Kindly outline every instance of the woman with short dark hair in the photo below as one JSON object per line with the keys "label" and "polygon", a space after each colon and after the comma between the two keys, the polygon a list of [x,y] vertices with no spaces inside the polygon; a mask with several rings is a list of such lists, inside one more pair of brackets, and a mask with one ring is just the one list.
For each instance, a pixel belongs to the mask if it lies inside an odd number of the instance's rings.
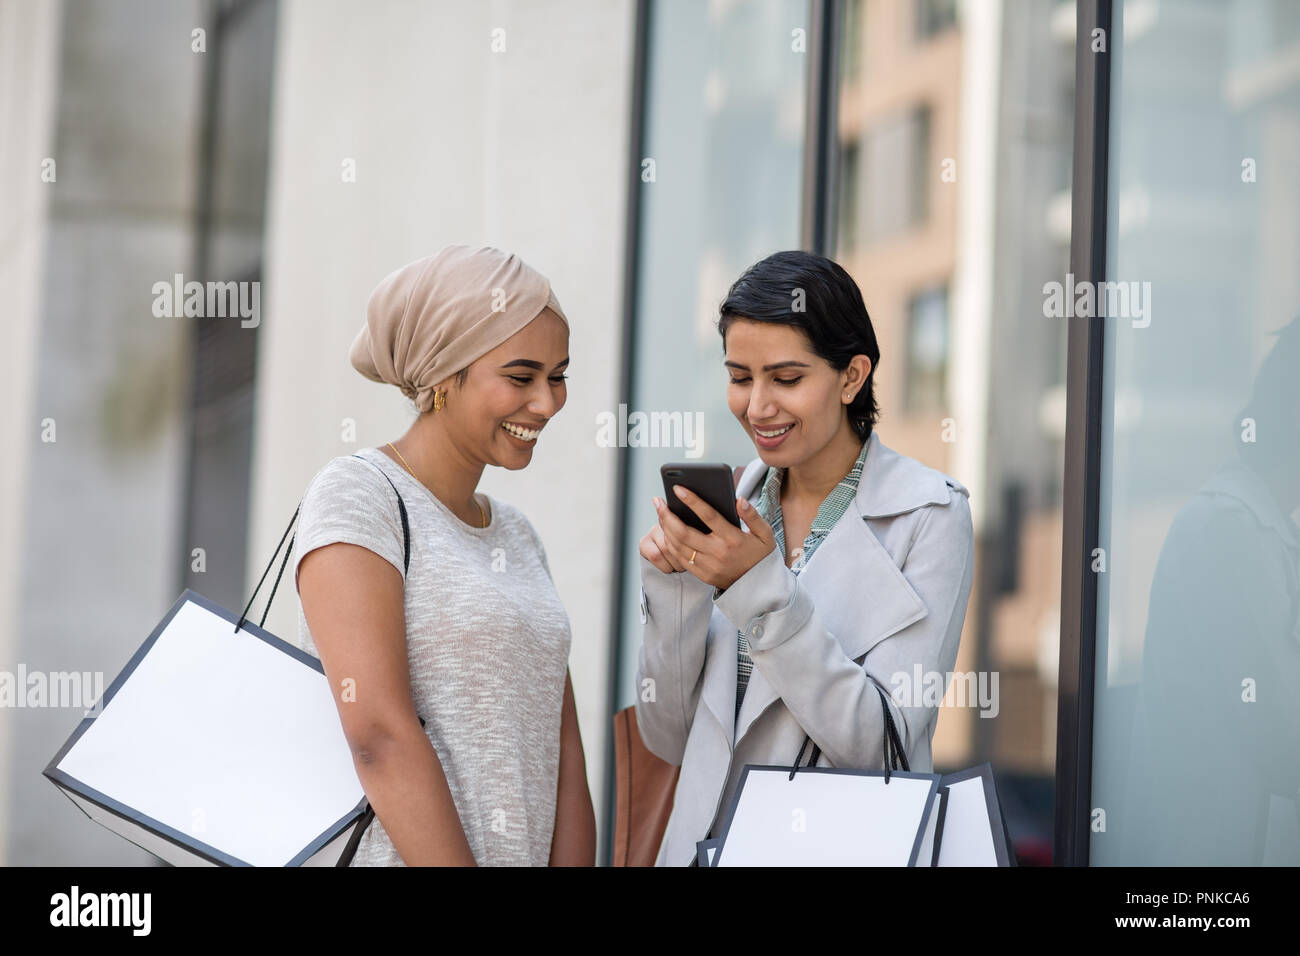
{"label": "woman with short dark hair", "polygon": [[695,861],[695,842],[722,831],[745,764],[793,764],[806,736],[814,743],[812,760],[822,766],[881,770],[886,707],[898,730],[910,769],[929,772],[938,702],[889,691],[920,670],[949,676],[954,666],[972,580],[973,532],[967,489],[961,482],[887,448],[878,438],[874,375],[881,354],[859,287],[839,265],[821,256],[789,250],[757,262],[733,284],[719,312],[729,408],[759,452],[737,481],[737,509],[745,529],[736,528],[690,491],[678,488],[679,497],[711,528],[708,535],[686,526],[656,497],[658,521],[640,541],[645,624],[637,680],[637,723],[648,750],[682,768],[657,864],[686,865]]}

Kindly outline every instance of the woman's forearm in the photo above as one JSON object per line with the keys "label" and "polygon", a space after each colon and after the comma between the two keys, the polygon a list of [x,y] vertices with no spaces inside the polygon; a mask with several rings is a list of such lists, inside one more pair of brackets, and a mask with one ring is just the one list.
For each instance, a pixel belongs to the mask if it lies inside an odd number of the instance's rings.
{"label": "woman's forearm", "polygon": [[596,838],[594,810],[584,773],[579,787],[570,786],[563,789],[557,796],[556,826],[550,856],[550,866],[593,866],[595,862]]}
{"label": "woman's forearm", "polygon": [[560,732],[561,744],[557,783],[556,816],[549,861],[551,866],[593,866],[595,861],[595,818],[586,773],[585,756],[582,745],[571,678],[567,673],[563,695]]}
{"label": "woman's forearm", "polygon": [[399,855],[407,866],[429,866],[476,865],[438,757],[429,739],[421,729],[374,747],[370,752],[356,755],[354,764],[368,799]]}

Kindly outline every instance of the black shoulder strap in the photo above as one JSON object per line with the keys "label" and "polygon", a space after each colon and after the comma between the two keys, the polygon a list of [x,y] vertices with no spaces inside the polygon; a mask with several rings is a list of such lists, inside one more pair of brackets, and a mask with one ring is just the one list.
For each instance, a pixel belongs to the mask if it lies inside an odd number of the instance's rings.
{"label": "black shoulder strap", "polygon": [[[290,530],[293,526],[301,509],[300,501],[266,568],[234,628],[235,633],[241,629],[247,619],[247,615],[268,574],[287,538],[288,544],[260,620],[258,626],[263,628],[277,589],[293,548],[294,537],[290,537]],[[388,482],[396,494],[403,532],[404,546],[404,569],[409,573],[410,551],[410,537],[408,516],[402,497],[391,480],[381,468],[359,455],[355,454],[351,456],[373,465]]]}

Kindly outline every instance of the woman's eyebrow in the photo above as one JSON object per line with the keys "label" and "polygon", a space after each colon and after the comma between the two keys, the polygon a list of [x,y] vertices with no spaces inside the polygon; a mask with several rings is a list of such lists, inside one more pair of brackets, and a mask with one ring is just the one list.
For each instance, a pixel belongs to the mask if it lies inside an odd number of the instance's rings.
{"label": "woman's eyebrow", "polygon": [[[504,364],[499,368],[504,369],[515,367],[526,367],[531,369],[540,371],[544,368],[543,364],[537,361],[525,359],[517,359]],[[571,358],[567,357],[560,362],[554,367],[557,369],[563,368],[569,364]]]}
{"label": "woman's eyebrow", "polygon": [[[809,368],[809,364],[791,360],[764,366],[761,371],[768,372],[790,367]],[[724,366],[745,371],[749,371],[748,367],[739,363],[731,361],[725,361]]]}

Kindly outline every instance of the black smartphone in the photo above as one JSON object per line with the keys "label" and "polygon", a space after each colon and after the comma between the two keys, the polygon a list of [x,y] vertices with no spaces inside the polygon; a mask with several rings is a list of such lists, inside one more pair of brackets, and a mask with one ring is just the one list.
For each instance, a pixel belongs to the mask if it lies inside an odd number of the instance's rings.
{"label": "black smartphone", "polygon": [[661,465],[661,473],[664,489],[664,498],[671,512],[689,526],[706,534],[711,532],[707,525],[672,491],[673,485],[682,485],[705,501],[737,528],[741,526],[735,505],[736,496],[734,489],[732,468],[722,463],[687,463],[679,462]]}

